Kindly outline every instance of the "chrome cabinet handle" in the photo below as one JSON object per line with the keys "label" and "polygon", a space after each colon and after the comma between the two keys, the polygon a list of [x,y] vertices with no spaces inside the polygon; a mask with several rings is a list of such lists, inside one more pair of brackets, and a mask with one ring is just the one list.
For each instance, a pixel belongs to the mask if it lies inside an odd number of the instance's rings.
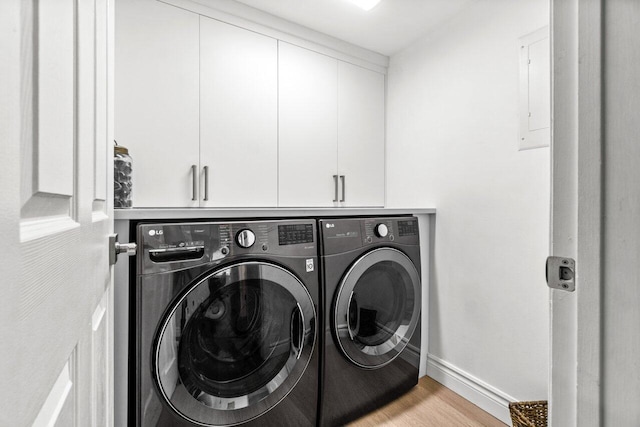
{"label": "chrome cabinet handle", "polygon": [[204,166],[203,171],[204,169],[204,196],[203,200],[206,201],[208,201],[208,192],[209,172],[209,168],[208,166]]}
{"label": "chrome cabinet handle", "polygon": [[196,165],[192,165],[191,169],[192,175],[192,201],[196,201],[197,199],[197,167]]}
{"label": "chrome cabinet handle", "polygon": [[333,175],[335,190],[334,188],[334,192],[335,198],[334,196],[333,202],[338,202],[338,175]]}
{"label": "chrome cabinet handle", "polygon": [[345,190],[346,186],[346,176],[344,175],[340,175],[340,177],[342,185],[342,197],[340,200],[340,202],[345,202],[346,198]]}

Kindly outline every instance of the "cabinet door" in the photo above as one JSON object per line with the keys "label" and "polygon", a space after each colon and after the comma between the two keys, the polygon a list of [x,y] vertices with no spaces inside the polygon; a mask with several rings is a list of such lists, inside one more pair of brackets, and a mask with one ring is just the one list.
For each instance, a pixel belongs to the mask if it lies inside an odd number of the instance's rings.
{"label": "cabinet door", "polygon": [[248,206],[277,206],[277,165],[278,157],[277,100],[277,40],[205,17],[200,17],[200,114],[200,163],[202,168],[201,205],[221,207]]}
{"label": "cabinet door", "polygon": [[341,190],[340,196],[344,206],[384,206],[385,188],[385,151],[384,147],[385,121],[385,75],[347,63],[339,61],[338,72],[338,166],[341,180],[340,184]]}
{"label": "cabinet door", "polygon": [[197,194],[193,195],[194,189],[192,165],[197,165],[199,157],[198,40],[198,15],[160,2],[147,0],[128,0],[117,2],[115,25],[115,138],[119,144],[127,147],[133,158],[133,206],[138,207],[189,207],[198,205]]}
{"label": "cabinet door", "polygon": [[337,173],[337,60],[284,42],[279,42],[279,206],[334,207],[335,191],[334,177]]}

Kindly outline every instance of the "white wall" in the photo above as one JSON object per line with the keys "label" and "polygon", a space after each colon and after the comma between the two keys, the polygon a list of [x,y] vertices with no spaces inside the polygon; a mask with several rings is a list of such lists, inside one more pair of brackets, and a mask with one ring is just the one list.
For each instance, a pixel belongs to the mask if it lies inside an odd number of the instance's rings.
{"label": "white wall", "polygon": [[549,0],[490,0],[474,4],[391,58],[388,79],[387,147],[388,207],[427,206],[436,208],[434,267],[431,280],[429,345],[430,363],[428,373],[503,419],[507,418],[506,400],[547,400],[548,366],[548,291],[545,283],[544,266],[549,246],[550,161],[548,148],[518,151],[518,38],[548,24]]}

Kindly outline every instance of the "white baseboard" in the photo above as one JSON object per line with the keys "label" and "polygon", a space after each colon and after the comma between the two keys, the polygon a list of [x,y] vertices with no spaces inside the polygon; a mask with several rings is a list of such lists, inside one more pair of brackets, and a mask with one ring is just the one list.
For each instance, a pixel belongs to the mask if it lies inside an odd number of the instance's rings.
{"label": "white baseboard", "polygon": [[516,400],[516,399],[476,378],[455,366],[428,353],[427,358],[427,375],[500,420],[508,425],[511,425],[511,421],[508,407],[508,403]]}

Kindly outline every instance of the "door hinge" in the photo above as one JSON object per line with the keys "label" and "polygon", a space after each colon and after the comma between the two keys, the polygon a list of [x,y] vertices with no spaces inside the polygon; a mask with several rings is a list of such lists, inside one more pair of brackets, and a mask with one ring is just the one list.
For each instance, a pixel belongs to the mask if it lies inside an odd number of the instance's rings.
{"label": "door hinge", "polygon": [[113,234],[109,236],[109,261],[110,265],[114,265],[117,261],[117,256],[120,254],[124,254],[128,256],[132,256],[136,255],[137,251],[137,247],[136,243],[118,243],[118,234]]}
{"label": "door hinge", "polygon": [[575,260],[565,257],[551,256],[547,258],[546,267],[546,277],[547,283],[550,288],[572,292],[575,291]]}

